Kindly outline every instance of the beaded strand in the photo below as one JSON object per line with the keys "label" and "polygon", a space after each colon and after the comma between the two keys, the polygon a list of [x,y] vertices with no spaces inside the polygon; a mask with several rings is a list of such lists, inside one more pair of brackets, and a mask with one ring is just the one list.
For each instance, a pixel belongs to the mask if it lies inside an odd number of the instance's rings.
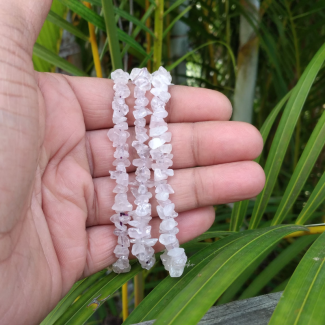
{"label": "beaded strand", "polygon": [[118,259],[113,265],[113,271],[116,273],[125,273],[130,271],[131,267],[129,263],[129,254],[130,240],[128,236],[127,223],[131,220],[130,215],[132,210],[132,206],[128,201],[127,196],[129,181],[129,176],[125,168],[130,166],[128,146],[127,139],[130,135],[128,131],[128,125],[126,115],[130,110],[124,99],[130,96],[130,91],[128,86],[129,74],[120,69],[111,73],[111,77],[114,81],[113,91],[115,91],[112,106],[114,112],[113,117],[114,127],[108,131],[107,135],[113,143],[113,147],[117,147],[114,154],[115,159],[112,165],[116,166],[116,171],[110,171],[110,175],[111,179],[115,179],[117,184],[113,191],[116,195],[114,204],[112,208],[116,213],[110,219],[115,225],[114,235],[118,236],[117,244],[114,250],[114,254]]}
{"label": "beaded strand", "polygon": [[176,235],[180,230],[176,227],[178,224],[175,220],[178,214],[175,210],[175,204],[169,199],[169,195],[175,192],[167,182],[168,177],[174,175],[174,170],[169,168],[173,164],[171,151],[173,146],[169,143],[171,140],[171,132],[168,132],[168,125],[164,120],[168,115],[165,106],[171,96],[168,90],[168,86],[171,85],[171,74],[161,66],[157,71],[152,74],[152,83],[153,87],[150,91],[154,96],[151,102],[151,107],[153,111],[149,127],[150,129],[149,135],[153,137],[149,142],[151,156],[154,161],[152,168],[154,171],[154,177],[156,198],[158,203],[157,212],[162,221],[159,230],[161,234],[158,241],[167,248],[161,256],[162,263],[164,264],[166,270],[169,271],[171,277],[179,277],[182,275],[187,259],[184,249],[179,247],[179,242]]}
{"label": "beaded strand", "polygon": [[154,185],[150,178],[150,169],[152,162],[150,158],[150,150],[147,144],[143,144],[150,138],[147,134],[145,117],[153,113],[146,107],[150,101],[145,97],[146,91],[151,90],[151,75],[146,68],[140,69],[136,68],[131,71],[130,78],[135,86],[134,90],[135,104],[133,114],[135,118],[135,134],[136,140],[132,142],[132,146],[136,149],[139,158],[134,159],[132,163],[136,168],[136,180],[131,183],[131,191],[135,198],[136,210],[132,213],[133,220],[128,223],[134,228],[129,228],[128,233],[133,244],[132,249],[132,254],[137,257],[142,267],[148,270],[155,264],[154,248],[152,248],[158,240],[157,238],[151,238],[151,228],[148,224],[151,219],[151,205],[148,200],[153,196],[147,189]]}

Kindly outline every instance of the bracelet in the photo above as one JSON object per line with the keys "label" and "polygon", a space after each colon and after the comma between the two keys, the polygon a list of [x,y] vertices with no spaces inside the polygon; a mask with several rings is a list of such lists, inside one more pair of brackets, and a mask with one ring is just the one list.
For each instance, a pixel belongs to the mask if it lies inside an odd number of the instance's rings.
{"label": "bracelet", "polygon": [[[114,88],[115,92],[112,107],[114,111],[113,118],[114,128],[108,131],[108,136],[116,149],[114,154],[116,170],[110,172],[111,178],[116,180],[117,184],[113,191],[116,193],[115,202],[112,208],[116,213],[110,218],[116,227],[114,234],[118,236],[118,243],[114,251],[118,260],[113,265],[113,271],[117,273],[127,272],[131,269],[128,258],[130,242],[132,245],[132,254],[137,257],[142,267],[149,270],[155,263],[154,251],[153,247],[158,239],[151,237],[151,228],[148,224],[151,219],[151,205],[149,201],[152,195],[147,189],[155,186],[155,197],[158,203],[157,212],[162,221],[159,228],[160,235],[158,240],[167,248],[160,257],[165,268],[169,272],[171,277],[180,277],[184,270],[187,259],[184,249],[180,248],[176,235],[179,231],[175,218],[179,215],[175,210],[175,204],[168,198],[174,191],[167,182],[167,178],[174,175],[174,171],[168,167],[173,165],[172,156],[171,134],[168,130],[168,126],[164,119],[168,116],[165,106],[171,96],[167,89],[171,82],[171,74],[161,66],[159,70],[150,75],[146,68],[138,69],[133,69],[130,75],[119,68],[110,75],[114,81]],[[139,157],[131,162],[136,168],[135,181],[130,182],[125,168],[130,166],[128,147],[126,142],[129,135],[126,115],[129,109],[124,100],[131,94],[127,85],[129,78],[135,86],[134,90],[135,104],[133,114],[135,118],[135,131],[136,139],[132,143]],[[128,185],[132,186],[131,191],[135,198],[136,209],[132,212],[132,206],[127,199]],[[149,146],[143,143],[150,139],[147,134],[145,116],[152,114],[149,126],[149,134],[152,138],[149,142]],[[145,95],[149,90],[154,96],[150,103],[153,113],[146,107],[149,102]],[[154,181],[150,181],[150,167],[154,172]],[[126,223],[133,227],[128,229]]]}
{"label": "bracelet", "polygon": [[137,207],[132,216],[133,220],[128,223],[134,227],[127,230],[133,244],[132,249],[132,254],[136,256],[142,267],[148,270],[155,264],[154,248],[152,248],[158,240],[157,238],[151,238],[151,228],[148,224],[151,219],[151,205],[148,200],[153,196],[147,189],[155,185],[150,180],[150,169],[152,162],[150,158],[149,146],[143,143],[149,139],[145,126],[146,122],[145,116],[153,113],[146,107],[150,101],[145,97],[146,91],[151,90],[151,76],[146,68],[140,69],[136,68],[130,73],[130,78],[135,86],[134,90],[135,104],[133,114],[135,118],[135,134],[136,140],[132,142],[132,146],[136,149],[139,158],[133,160],[132,164],[136,167],[136,180],[132,184],[131,191],[135,198],[135,203]]}
{"label": "bracelet", "polygon": [[168,125],[164,120],[168,115],[165,106],[171,96],[168,90],[168,86],[171,85],[171,74],[161,66],[158,71],[154,72],[152,76],[152,85],[155,87],[150,91],[154,96],[151,102],[151,107],[153,111],[149,127],[150,129],[150,135],[154,138],[148,142],[151,149],[150,153],[155,163],[151,164],[154,171],[154,177],[156,197],[158,203],[157,212],[162,221],[159,229],[161,234],[158,241],[167,248],[161,256],[162,263],[169,272],[171,277],[181,277],[187,260],[184,249],[179,247],[179,243],[176,237],[179,230],[176,226],[179,224],[174,219],[179,215],[175,211],[175,204],[169,199],[169,195],[175,192],[167,182],[167,178],[174,175],[174,171],[168,168],[173,164],[172,160],[173,156],[171,153],[172,149],[172,145],[167,143],[171,141],[171,132],[168,132]]}
{"label": "bracelet", "polygon": [[125,168],[130,166],[128,147],[126,143],[127,139],[130,135],[128,131],[128,125],[126,115],[129,110],[129,108],[124,99],[130,96],[130,91],[128,86],[129,74],[119,69],[110,74],[114,82],[113,88],[115,92],[112,107],[114,111],[113,118],[114,128],[110,129],[107,134],[109,138],[113,143],[113,147],[117,147],[114,154],[115,159],[112,165],[116,166],[116,171],[110,171],[110,175],[111,179],[115,179],[117,184],[112,192],[116,193],[115,202],[112,208],[116,212],[110,219],[115,225],[114,235],[118,236],[117,244],[114,250],[115,255],[118,259],[113,265],[113,271],[117,273],[122,273],[129,272],[131,268],[128,257],[129,253],[130,240],[128,236],[127,228],[126,224],[131,220],[130,213],[132,210],[132,206],[128,201],[127,196],[129,181],[129,176]]}

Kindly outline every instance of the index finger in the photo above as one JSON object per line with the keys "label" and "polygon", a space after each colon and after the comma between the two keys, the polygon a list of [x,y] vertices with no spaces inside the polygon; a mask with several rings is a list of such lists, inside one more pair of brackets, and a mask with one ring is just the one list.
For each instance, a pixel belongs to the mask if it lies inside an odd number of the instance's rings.
{"label": "index finger", "polygon": [[[192,122],[211,121],[224,121],[230,119],[232,112],[231,104],[226,96],[219,92],[207,89],[182,86],[170,86],[169,91],[171,94],[171,98],[167,104],[166,109],[169,113],[166,121],[170,123]],[[87,130],[93,130],[113,127],[112,118],[112,102],[114,94],[113,87],[113,81],[109,79],[64,76],[72,89],[82,109],[86,127]],[[129,83],[131,94],[126,100],[130,110],[127,116],[129,125],[133,125],[134,121],[133,110],[134,103],[133,90],[133,85]],[[149,100],[154,96],[148,91],[146,95]],[[146,117],[149,121],[150,116]]]}

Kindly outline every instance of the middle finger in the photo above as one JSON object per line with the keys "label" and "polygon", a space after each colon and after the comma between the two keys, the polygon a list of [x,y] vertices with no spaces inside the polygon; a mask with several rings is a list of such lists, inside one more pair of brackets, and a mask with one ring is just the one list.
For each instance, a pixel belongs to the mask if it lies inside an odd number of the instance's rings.
{"label": "middle finger", "polygon": [[[172,152],[174,156],[172,169],[188,168],[196,166],[206,166],[239,161],[252,160],[258,157],[261,152],[263,145],[263,140],[258,130],[253,126],[249,124],[241,122],[217,121],[209,122],[185,123],[177,123],[169,124],[169,130],[172,134],[172,142],[173,148]],[[105,177],[109,175],[109,170],[116,170],[112,164],[114,160],[113,154],[115,150],[107,136],[107,130],[87,131],[87,147],[88,159],[92,176],[95,178],[100,177]],[[134,139],[134,128],[131,126],[128,140],[130,157],[130,161],[137,158],[137,154],[131,144]],[[135,167],[132,164],[127,170],[129,173],[135,171]]]}

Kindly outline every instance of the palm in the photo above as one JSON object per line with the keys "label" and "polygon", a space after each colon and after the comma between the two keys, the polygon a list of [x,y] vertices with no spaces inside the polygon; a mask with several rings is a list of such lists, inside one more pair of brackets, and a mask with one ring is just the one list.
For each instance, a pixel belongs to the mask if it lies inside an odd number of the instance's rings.
{"label": "palm", "polygon": [[[101,79],[75,78],[52,74],[33,74],[31,61],[26,70],[17,72],[14,68],[4,65],[5,69],[16,71],[12,75],[20,81],[4,80],[3,85],[6,106],[15,111],[7,116],[6,107],[0,109],[3,128],[1,129],[3,158],[0,164],[1,179],[0,258],[0,281],[1,293],[0,314],[4,323],[20,323],[22,316],[28,324],[40,321],[79,278],[93,273],[113,263],[115,259],[113,254],[116,238],[113,234],[114,227],[109,220],[112,212],[114,182],[109,179],[109,170],[113,169],[113,148],[106,136],[107,130],[112,126],[110,109],[113,93],[111,81]],[[210,205],[236,201],[255,196],[262,188],[264,181],[264,174],[258,165],[250,161],[261,152],[262,142],[258,132],[250,125],[228,121],[231,111],[229,103],[221,94],[208,90],[174,86],[171,89],[172,99],[168,108],[173,147],[175,176],[169,181],[176,192],[172,198],[179,213],[178,221],[180,230],[178,237],[181,243],[189,240],[208,229],[214,220],[214,210]],[[158,237],[159,218],[152,218],[153,237]],[[14,300],[23,295],[24,299],[18,312],[12,308]],[[129,118],[132,142],[132,113]],[[129,98],[128,103],[131,108],[133,99]],[[156,244],[157,251],[163,248]],[[131,150],[131,160],[135,155]],[[130,166],[131,178],[133,170]]]}

